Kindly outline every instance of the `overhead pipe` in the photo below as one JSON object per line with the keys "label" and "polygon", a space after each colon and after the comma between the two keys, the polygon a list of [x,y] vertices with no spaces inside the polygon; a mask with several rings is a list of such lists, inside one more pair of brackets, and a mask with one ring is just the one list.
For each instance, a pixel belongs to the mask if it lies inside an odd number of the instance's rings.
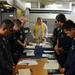
{"label": "overhead pipe", "polygon": [[22,9],[20,10],[25,10],[27,6],[25,6],[25,2],[24,2],[20,0],[6,0],[8,4],[11,4],[9,5]]}

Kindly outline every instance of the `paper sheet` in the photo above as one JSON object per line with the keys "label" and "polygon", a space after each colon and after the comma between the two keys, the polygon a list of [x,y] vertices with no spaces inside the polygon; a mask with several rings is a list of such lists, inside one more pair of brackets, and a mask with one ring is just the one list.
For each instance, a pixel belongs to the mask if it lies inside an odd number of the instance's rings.
{"label": "paper sheet", "polygon": [[44,53],[50,53],[55,51],[44,51]]}
{"label": "paper sheet", "polygon": [[51,48],[51,46],[49,45],[44,45],[43,48]]}
{"label": "paper sheet", "polygon": [[31,65],[37,65],[39,64],[35,61],[37,60],[21,60],[23,61],[19,61],[18,64],[22,64]]}
{"label": "paper sheet", "polygon": [[42,54],[42,57],[48,57],[48,54]]}
{"label": "paper sheet", "polygon": [[31,44],[34,46],[36,46],[36,43]]}
{"label": "paper sheet", "polygon": [[42,57],[54,58],[54,55],[52,54],[42,54]]}
{"label": "paper sheet", "polygon": [[47,54],[47,57],[50,58],[55,58],[54,54]]}
{"label": "paper sheet", "polygon": [[59,68],[59,64],[58,64],[57,60],[48,60],[48,62],[44,65],[44,69],[58,69]]}
{"label": "paper sheet", "polygon": [[[44,46],[46,44],[44,43],[40,43],[39,46]],[[31,44],[34,46],[35,46],[38,44],[36,43]]]}
{"label": "paper sheet", "polygon": [[24,50],[23,53],[34,53],[34,50]]}
{"label": "paper sheet", "polygon": [[40,46],[45,46],[47,44],[43,43],[40,43]]}
{"label": "paper sheet", "polygon": [[31,75],[30,69],[19,69],[18,72],[19,70],[19,75]]}
{"label": "paper sheet", "polygon": [[27,65],[38,65],[38,63],[34,60],[33,60]]}
{"label": "paper sheet", "polygon": [[33,53],[26,53],[26,56],[35,56],[35,54]]}
{"label": "paper sheet", "polygon": [[26,48],[35,48],[35,46],[26,46]]}
{"label": "paper sheet", "polygon": [[[50,43],[46,42],[45,43],[41,43],[37,45],[42,46],[46,48],[51,48]],[[37,44],[38,43],[30,43],[31,45],[35,47]]]}
{"label": "paper sheet", "polygon": [[47,63],[44,65],[44,69],[58,69],[59,67],[59,65],[57,64],[53,64]]}
{"label": "paper sheet", "polygon": [[47,60],[48,63],[57,64],[58,64],[57,60]]}
{"label": "paper sheet", "polygon": [[31,62],[31,60],[21,60],[23,61],[19,61],[18,64],[27,64]]}

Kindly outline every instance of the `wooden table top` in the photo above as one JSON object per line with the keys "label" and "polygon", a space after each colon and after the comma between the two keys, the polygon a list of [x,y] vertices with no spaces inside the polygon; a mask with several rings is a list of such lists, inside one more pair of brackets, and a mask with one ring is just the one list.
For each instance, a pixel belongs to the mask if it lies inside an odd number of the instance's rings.
{"label": "wooden table top", "polygon": [[[36,60],[38,63],[38,65],[32,65],[28,66],[30,65],[25,65],[17,64],[14,72],[13,75],[16,75],[18,73],[18,69],[31,69],[32,70],[31,75],[48,75],[48,73],[46,69],[44,69],[44,65],[47,61],[47,58],[43,58]],[[30,60],[32,58],[20,58],[19,62],[21,60],[28,60],[29,59]],[[50,75],[52,75],[51,73]]]}

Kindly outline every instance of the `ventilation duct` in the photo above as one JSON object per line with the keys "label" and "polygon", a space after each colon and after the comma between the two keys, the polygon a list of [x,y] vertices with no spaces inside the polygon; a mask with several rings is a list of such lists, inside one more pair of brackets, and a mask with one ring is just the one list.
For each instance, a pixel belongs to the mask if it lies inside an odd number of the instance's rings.
{"label": "ventilation duct", "polygon": [[9,5],[22,9],[20,10],[24,10],[28,7],[26,3],[21,0],[6,0],[8,4],[11,4]]}

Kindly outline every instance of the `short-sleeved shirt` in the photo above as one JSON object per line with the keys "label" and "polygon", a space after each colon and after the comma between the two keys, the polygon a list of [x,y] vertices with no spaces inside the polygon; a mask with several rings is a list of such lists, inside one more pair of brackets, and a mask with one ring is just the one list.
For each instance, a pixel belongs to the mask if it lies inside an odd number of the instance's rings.
{"label": "short-sleeved shirt", "polygon": [[58,36],[58,38],[57,38],[59,41],[58,47],[62,47],[63,41],[66,36],[66,35],[63,30]]}
{"label": "short-sleeved shirt", "polygon": [[17,44],[18,36],[17,38],[16,33],[15,30],[12,34],[7,37],[7,39],[9,43],[11,49],[11,53],[15,53],[18,52]]}
{"label": "short-sleeved shirt", "polygon": [[16,33],[16,34],[19,40],[20,40],[23,44],[26,37],[24,31],[24,27],[23,27],[17,32]]}
{"label": "short-sleeved shirt", "polygon": [[53,36],[56,40],[58,36],[61,32],[61,28],[55,28],[53,34]]}
{"label": "short-sleeved shirt", "polygon": [[53,42],[54,47],[56,44],[56,43],[58,36],[61,32],[61,28],[55,28],[53,33],[53,37],[51,39]]}
{"label": "short-sleeved shirt", "polygon": [[[26,37],[24,31],[24,27],[22,27],[17,33],[16,31],[16,35],[19,40],[20,40],[23,44]],[[17,43],[18,49],[18,53],[21,54],[23,52],[24,48],[18,44]]]}

